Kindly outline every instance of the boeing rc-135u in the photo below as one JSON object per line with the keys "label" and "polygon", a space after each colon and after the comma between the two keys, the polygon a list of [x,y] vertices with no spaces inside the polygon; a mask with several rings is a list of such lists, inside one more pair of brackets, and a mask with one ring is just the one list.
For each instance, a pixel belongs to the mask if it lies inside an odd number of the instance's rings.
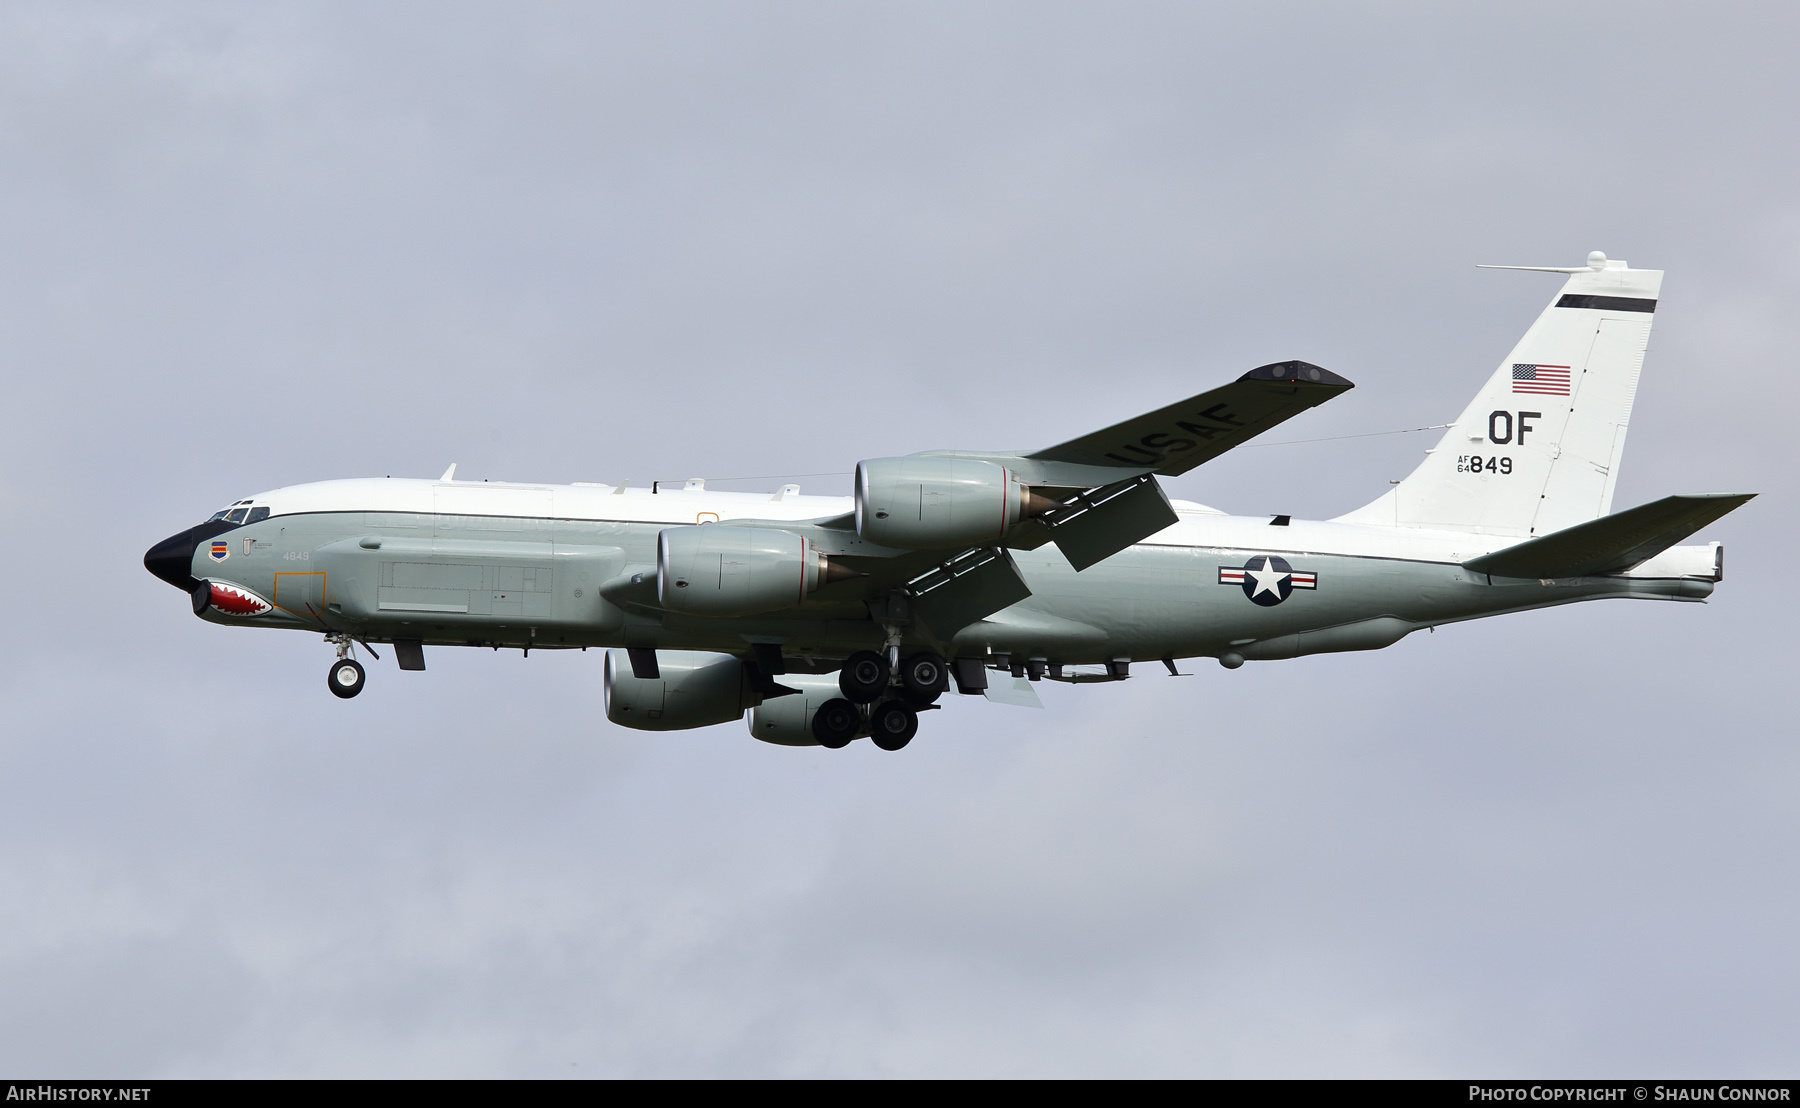
{"label": "boeing rc-135u", "polygon": [[924,710],[950,689],[1012,703],[1037,703],[1031,681],[1120,681],[1134,664],[1213,656],[1223,665],[1385,647],[1422,627],[1603,597],[1702,601],[1722,578],[1722,547],[1676,544],[1751,498],[1745,494],[1676,495],[1611,515],[1614,488],[1662,274],[1592,254],[1562,289],[1414,473],[1367,505],[1327,522],[1238,517],[1167,497],[1156,478],[1182,474],[1352,387],[1350,381],[1301,360],[1267,364],[1215,389],[1071,441],[1027,452],[937,451],[859,462],[851,498],[713,492],[697,479],[681,489],[504,484],[441,480],[340,480],[286,487],[239,501],[148,551],[146,568],[191,595],[194,612],[209,622],[318,631],[338,650],[327,683],[340,698],[358,695],[366,680],[354,644],[391,643],[401,670],[424,669],[424,645],[548,649],[604,647],[608,719],[641,730],[686,729],[748,718],[758,740],[839,748],[864,734],[889,751],[908,744]]}

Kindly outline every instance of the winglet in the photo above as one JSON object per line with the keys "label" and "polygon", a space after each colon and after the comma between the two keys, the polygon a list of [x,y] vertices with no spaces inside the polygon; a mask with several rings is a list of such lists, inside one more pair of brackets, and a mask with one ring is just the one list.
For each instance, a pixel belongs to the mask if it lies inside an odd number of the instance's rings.
{"label": "winglet", "polygon": [[439,479],[439,483],[447,483],[453,481],[457,464],[453,462],[449,466]]}

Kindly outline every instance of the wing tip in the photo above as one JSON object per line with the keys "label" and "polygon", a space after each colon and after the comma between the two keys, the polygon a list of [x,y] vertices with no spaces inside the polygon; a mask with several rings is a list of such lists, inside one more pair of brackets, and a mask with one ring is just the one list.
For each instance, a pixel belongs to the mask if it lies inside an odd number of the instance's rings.
{"label": "wing tip", "polygon": [[1290,360],[1260,366],[1244,374],[1237,380],[1249,382],[1253,381],[1320,386],[1344,389],[1356,387],[1351,381],[1322,367],[1299,360]]}

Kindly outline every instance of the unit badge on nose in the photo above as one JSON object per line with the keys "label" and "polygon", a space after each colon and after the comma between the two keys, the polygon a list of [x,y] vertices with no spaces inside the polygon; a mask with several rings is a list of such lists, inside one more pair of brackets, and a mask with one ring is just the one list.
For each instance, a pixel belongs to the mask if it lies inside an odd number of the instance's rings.
{"label": "unit badge on nose", "polygon": [[224,562],[230,555],[229,543],[224,540],[215,540],[210,543],[209,554],[210,558],[216,562]]}
{"label": "unit badge on nose", "polygon": [[1274,606],[1287,599],[1294,589],[1316,589],[1318,576],[1313,572],[1295,571],[1285,559],[1272,555],[1260,555],[1251,557],[1242,567],[1219,567],[1219,584],[1239,585],[1251,601],[1261,606]]}

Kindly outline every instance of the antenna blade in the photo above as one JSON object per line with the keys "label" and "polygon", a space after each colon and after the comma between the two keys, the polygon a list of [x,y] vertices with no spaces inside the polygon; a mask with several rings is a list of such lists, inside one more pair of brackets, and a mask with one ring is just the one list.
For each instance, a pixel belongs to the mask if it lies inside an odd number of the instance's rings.
{"label": "antenna blade", "polygon": [[1575,267],[1535,267],[1477,264],[1477,268],[1501,270],[1544,272],[1566,274],[1572,274],[1590,271],[1591,267],[1587,266]]}

